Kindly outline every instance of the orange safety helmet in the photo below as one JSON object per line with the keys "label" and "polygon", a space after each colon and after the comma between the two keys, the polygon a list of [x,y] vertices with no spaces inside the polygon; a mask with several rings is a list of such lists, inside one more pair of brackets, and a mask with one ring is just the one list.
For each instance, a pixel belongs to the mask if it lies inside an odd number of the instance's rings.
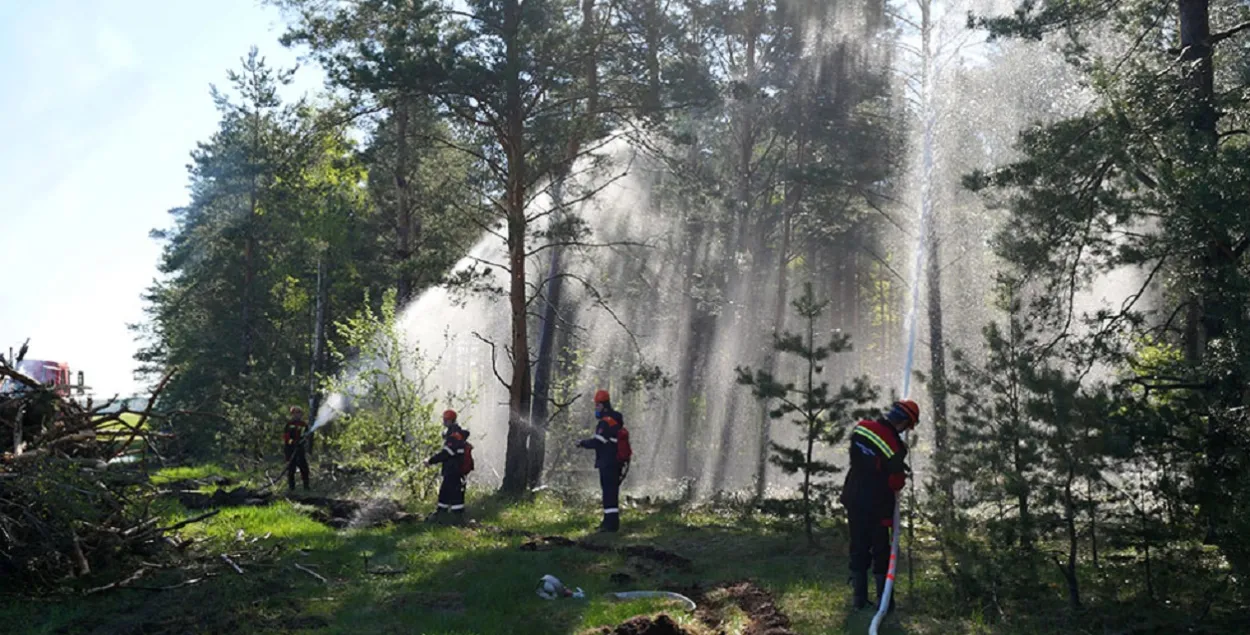
{"label": "orange safety helmet", "polygon": [[596,392],[594,396],[594,403],[606,403],[610,402],[610,396],[608,391],[600,389]]}
{"label": "orange safety helmet", "polygon": [[920,410],[918,404],[912,400],[902,400],[894,403],[887,417],[891,419],[905,419],[910,423],[910,427],[914,427],[919,422],[920,416]]}
{"label": "orange safety helmet", "polygon": [[443,420],[449,420],[455,421],[457,418],[457,412],[451,409],[448,409],[443,412],[442,416]]}

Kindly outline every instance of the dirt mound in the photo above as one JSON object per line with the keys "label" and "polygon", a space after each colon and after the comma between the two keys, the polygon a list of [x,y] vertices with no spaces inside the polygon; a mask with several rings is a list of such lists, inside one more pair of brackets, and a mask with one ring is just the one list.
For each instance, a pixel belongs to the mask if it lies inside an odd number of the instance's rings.
{"label": "dirt mound", "polygon": [[749,617],[751,622],[742,635],[798,635],[791,628],[790,620],[776,605],[770,594],[749,581],[744,581],[724,587],[728,594]]}
{"label": "dirt mound", "polygon": [[665,613],[653,618],[640,616],[631,619],[615,627],[604,627],[597,631],[592,631],[593,635],[692,635],[690,631],[683,628]]}
{"label": "dirt mound", "polygon": [[688,569],[692,567],[692,561],[685,557],[668,551],[651,546],[646,545],[626,546],[622,551],[628,556],[650,560],[682,569]]}
{"label": "dirt mound", "polygon": [[796,631],[792,630],[790,620],[776,605],[771,595],[749,580],[721,584],[711,588],[698,586],[670,589],[693,599],[697,605],[695,616],[702,623],[715,630],[720,630],[724,623],[723,612],[728,605],[735,605],[745,613],[750,621],[742,635],[797,635]]}
{"label": "dirt mound", "polygon": [[674,553],[648,545],[635,545],[620,547],[616,547],[584,541],[577,541],[561,536],[539,536],[525,542],[519,547],[523,551],[547,551],[555,547],[574,547],[598,553],[617,552],[629,557],[652,561],[682,569],[688,569],[692,567],[692,563],[689,559]]}
{"label": "dirt mound", "polygon": [[261,506],[269,504],[273,498],[271,494],[244,487],[239,487],[232,490],[222,489],[215,490],[211,495],[193,491],[183,491],[178,493],[178,499],[188,510],[198,510],[218,507]]}
{"label": "dirt mound", "polygon": [[362,528],[382,525],[391,522],[408,522],[417,520],[416,516],[407,513],[402,510],[399,502],[391,499],[354,500],[309,496],[297,496],[291,498],[295,502],[317,508],[312,514],[313,519],[336,529],[341,529],[349,526]]}

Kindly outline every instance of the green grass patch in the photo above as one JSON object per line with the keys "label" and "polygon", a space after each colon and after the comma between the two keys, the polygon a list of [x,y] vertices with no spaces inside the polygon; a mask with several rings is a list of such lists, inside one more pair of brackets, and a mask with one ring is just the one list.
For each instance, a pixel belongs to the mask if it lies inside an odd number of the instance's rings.
{"label": "green grass patch", "polygon": [[[335,530],[310,518],[310,507],[284,499],[263,507],[230,508],[179,533],[195,540],[186,567],[154,571],[139,584],[154,589],[201,579],[199,583],[171,590],[120,589],[85,597],[0,601],[0,624],[21,625],[17,632],[42,633],[154,632],[187,633],[374,633],[571,635],[618,624],[636,616],[666,613],[699,635],[716,632],[677,605],[661,600],[618,602],[607,595],[612,591],[703,588],[749,579],[772,595],[797,632],[806,635],[866,633],[872,612],[850,613],[844,543],[836,532],[822,535],[819,547],[810,547],[796,526],[762,518],[665,507],[625,509],[621,535],[594,535],[597,504],[570,504],[548,494],[520,504],[474,493],[468,502],[478,527],[451,527],[418,522],[364,529]],[[881,631],[890,635],[1073,632],[1103,632],[1082,617],[1064,618],[1062,589],[1055,588],[1034,613],[990,619],[975,610],[952,604],[938,574],[918,570],[913,593],[901,576],[899,610]],[[533,551],[519,548],[528,539],[507,530],[562,536],[608,546],[649,545],[680,554],[694,563],[689,570],[606,551],[559,546]],[[715,591],[705,599],[721,618],[718,628],[729,635],[745,632],[749,616]],[[534,593],[539,580],[546,573],[586,592],[586,599],[543,600]],[[231,473],[216,466],[163,469],[153,480],[169,482]],[[174,501],[164,501],[161,513],[169,523],[193,514]],[[129,571],[110,571],[83,586],[119,579]],[[240,576],[221,558],[225,553],[246,571]],[[326,583],[297,568],[297,564],[325,577]]]}
{"label": "green grass patch", "polygon": [[151,482],[155,485],[164,485],[175,482],[207,478],[217,476],[230,478],[236,481],[245,481],[248,477],[242,472],[216,464],[201,464],[203,465],[171,467],[163,468],[151,474]]}
{"label": "green grass patch", "polygon": [[[151,418],[145,421],[142,426],[139,425],[142,418],[140,414],[134,413],[122,413],[117,418],[121,421],[111,421],[101,426],[100,430],[128,430],[127,425],[131,428],[138,427],[141,429],[146,429],[150,427],[153,421]],[[111,415],[102,415],[94,421],[106,418],[111,418]]]}

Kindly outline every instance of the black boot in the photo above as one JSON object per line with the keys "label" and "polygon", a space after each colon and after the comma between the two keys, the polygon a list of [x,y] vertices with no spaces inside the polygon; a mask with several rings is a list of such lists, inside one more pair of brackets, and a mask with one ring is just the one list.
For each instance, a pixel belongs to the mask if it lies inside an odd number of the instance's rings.
{"label": "black boot", "polygon": [[[877,598],[878,607],[885,592],[886,580],[886,575],[875,575],[876,580]],[[887,610],[887,613],[895,611],[895,594],[896,589],[893,589],[891,593],[889,606]]]}
{"label": "black boot", "polygon": [[853,590],[853,610],[857,611],[868,606],[868,580],[866,571],[853,571],[851,579]]}

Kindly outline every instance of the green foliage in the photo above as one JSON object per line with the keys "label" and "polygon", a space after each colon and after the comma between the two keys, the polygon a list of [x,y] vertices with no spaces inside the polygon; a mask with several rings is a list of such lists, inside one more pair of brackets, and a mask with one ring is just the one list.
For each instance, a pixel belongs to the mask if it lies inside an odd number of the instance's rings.
{"label": "green foliage", "polygon": [[[1101,513],[1109,543],[1134,546],[1147,571],[1139,592],[1153,599],[1160,583],[1149,567],[1161,550],[1182,549],[1197,541],[1217,545],[1238,576],[1250,572],[1245,553],[1245,512],[1250,509],[1250,492],[1242,475],[1250,464],[1250,439],[1243,433],[1250,334],[1245,306],[1250,294],[1249,236],[1250,159],[1244,139],[1249,109],[1246,99],[1245,5],[1217,0],[1171,4],[1148,0],[1111,3],[1046,0],[1021,3],[1014,15],[978,20],[996,35],[1038,38],[1048,33],[1062,34],[1071,63],[1081,72],[1094,99],[1091,107],[1076,116],[1029,128],[1019,136],[1020,157],[992,173],[970,175],[968,186],[1000,195],[1010,215],[995,245],[1025,289],[1022,311],[1054,357],[1067,364],[1068,378],[1053,376],[1056,365],[1037,359],[1049,371],[1033,373],[1030,400],[1047,404],[1030,412],[1041,457],[1039,467],[1061,470],[1090,485],[1086,512],[1092,525]],[[1128,267],[1142,274],[1123,305],[1082,316],[1077,299],[1097,277]],[[1113,384],[1100,391],[1087,379],[1079,390],[1071,382],[1096,368],[1107,369]],[[1069,521],[1073,512],[1064,508],[1038,521]],[[1066,503],[1066,491],[1041,500],[1046,504]],[[1101,421],[1073,422],[1104,411]],[[1037,485],[1057,491],[1050,476]]]}
{"label": "green foliage", "polygon": [[403,483],[416,500],[425,500],[437,491],[436,467],[426,466],[425,461],[442,447],[440,418],[436,413],[436,399],[441,399],[447,408],[462,409],[470,397],[434,394],[434,388],[427,383],[430,374],[441,360],[441,354],[431,354],[408,342],[397,321],[396,290],[387,290],[377,313],[367,303],[358,313],[335,324],[344,348],[331,345],[331,354],[341,365],[354,368],[341,376],[326,378],[324,386],[328,393],[349,395],[353,406],[332,425],[339,430],[327,436],[326,444],[345,466],[360,468],[370,474]]}
{"label": "green foliage", "polygon": [[774,420],[787,420],[800,428],[802,445],[790,448],[770,441],[770,461],[789,474],[802,473],[803,482],[800,488],[805,529],[809,541],[814,540],[813,523],[816,516],[826,514],[832,510],[839,489],[832,479],[842,469],[813,455],[818,443],[826,447],[837,447],[845,439],[847,419],[868,415],[862,407],[877,398],[877,390],[863,377],[834,391],[826,381],[817,382],[831,356],[850,349],[850,336],[835,332],[827,343],[817,344],[815,323],[829,303],[817,300],[809,283],[804,285],[804,292],[791,303],[796,312],[806,323],[806,334],[786,332],[775,337],[774,350],[795,356],[803,361],[806,373],[798,382],[778,380],[771,372],[741,367],[737,369],[737,383],[750,387],[756,399],[771,406],[767,414]]}

